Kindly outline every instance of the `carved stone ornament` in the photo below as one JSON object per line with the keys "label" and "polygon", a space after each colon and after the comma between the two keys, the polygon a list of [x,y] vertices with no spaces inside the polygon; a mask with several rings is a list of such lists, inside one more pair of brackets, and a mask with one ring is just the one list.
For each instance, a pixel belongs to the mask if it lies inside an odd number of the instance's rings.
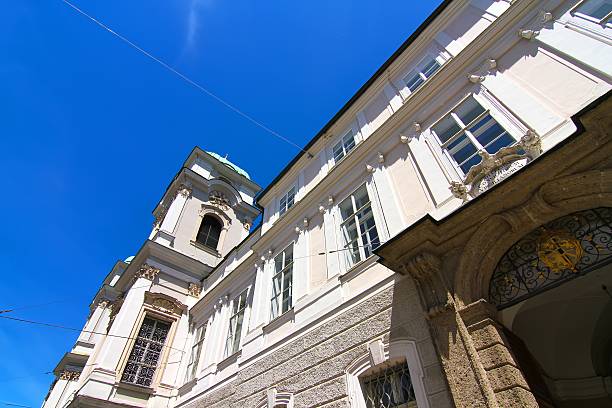
{"label": "carved stone ornament", "polygon": [[384,159],[384,154],[382,152],[378,152],[377,155],[377,159],[380,164],[384,163],[385,157]]}
{"label": "carved stone ornament", "polygon": [[119,312],[124,302],[124,298],[125,297],[121,296],[114,301],[110,304],[110,308],[109,321],[107,327],[107,332],[109,331],[113,323],[115,318]]}
{"label": "carved stone ornament", "polygon": [[325,213],[325,207],[323,205],[319,205],[318,210],[320,214],[321,212],[321,214]]}
{"label": "carved stone ornament", "polygon": [[189,283],[188,290],[188,294],[193,297],[199,297],[200,294],[202,289],[202,285],[197,283]]}
{"label": "carved stone ornament", "polygon": [[153,281],[158,274],[159,274],[160,270],[151,266],[147,264],[142,264],[142,265],[139,270],[135,273],[135,278],[144,278]]}
{"label": "carved stone ornament", "polygon": [[80,371],[64,369],[61,373],[60,371],[59,378],[60,380],[73,381],[78,381],[81,373]]}
{"label": "carved stone ornament", "polygon": [[441,261],[437,256],[427,253],[422,253],[410,259],[406,265],[406,270],[417,283],[422,296],[423,305],[427,311],[429,318],[433,318],[443,312],[452,309],[452,304],[450,292],[443,278],[441,268]]}
{"label": "carved stone ornament", "polygon": [[369,173],[374,173],[375,169],[372,165],[368,164],[366,164],[366,171]]}
{"label": "carved stone ornament", "polygon": [[179,195],[186,198],[190,196],[192,192],[192,188],[188,186],[185,184],[180,184],[177,189],[176,193],[177,197]]}
{"label": "carved stone ornament", "polygon": [[520,29],[518,32],[519,36],[524,39],[531,40],[532,40],[539,35],[539,31],[535,30],[527,29]]}
{"label": "carved stone ornament", "polygon": [[295,233],[297,234],[301,233],[299,232],[301,231],[299,226],[296,226],[294,230]]}
{"label": "carved stone ornament", "polygon": [[481,162],[471,167],[462,183],[460,182],[451,182],[450,189],[454,196],[463,200],[467,200],[468,196],[475,197],[506,178],[540,155],[542,151],[541,146],[541,139],[534,131],[528,130],[518,143],[502,148],[492,155],[485,150],[477,151],[481,158]]}
{"label": "carved stone ornament", "polygon": [[405,135],[400,135],[400,142],[404,144],[406,144],[412,139],[409,136]]}
{"label": "carved stone ornament", "polygon": [[455,181],[451,181],[450,186],[449,188],[454,197],[458,198],[464,201],[467,201],[468,193],[468,188],[461,182]]}
{"label": "carved stone ornament", "polygon": [[109,299],[105,298],[100,298],[97,303],[97,306],[102,308],[104,309],[110,306],[111,305],[111,301]]}
{"label": "carved stone ornament", "polygon": [[329,195],[327,201],[329,206],[332,206],[334,203],[334,199],[332,195]]}
{"label": "carved stone ornament", "polygon": [[173,314],[180,315],[187,310],[187,306],[170,296],[160,293],[155,293],[147,291],[145,294],[145,303],[151,306],[156,309],[164,312]]}
{"label": "carved stone ornament", "polygon": [[252,220],[248,219],[249,218],[245,218],[241,220],[242,224],[246,231],[249,231],[251,227],[252,223]]}
{"label": "carved stone ornament", "polygon": [[219,191],[215,190],[214,190],[209,193],[209,203],[223,210],[225,210],[229,209],[230,205],[230,201],[229,200],[225,195],[225,194]]}

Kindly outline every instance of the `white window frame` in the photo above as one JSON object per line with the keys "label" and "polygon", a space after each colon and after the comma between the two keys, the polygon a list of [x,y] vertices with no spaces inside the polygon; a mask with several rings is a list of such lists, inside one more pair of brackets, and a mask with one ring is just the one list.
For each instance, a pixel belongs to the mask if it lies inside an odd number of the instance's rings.
{"label": "white window frame", "polygon": [[[229,319],[228,332],[225,344],[224,356],[228,357],[238,352],[241,346],[242,334],[244,332],[246,324],[246,311],[248,306],[249,292],[249,288],[248,287],[232,300],[230,307],[230,312],[231,314]],[[238,322],[240,319],[240,327],[237,331]]]}
{"label": "white window frame", "polygon": [[[331,160],[331,165],[334,166],[341,162],[341,161],[357,147],[358,141],[357,137],[357,133],[353,127],[351,127],[340,134],[342,135],[338,137],[329,145],[329,156]],[[352,136],[353,142],[351,147],[347,149],[347,144],[351,143],[345,143],[345,138],[350,135]],[[335,154],[336,146],[340,144],[342,155],[337,159]]]}
{"label": "white window frame", "polygon": [[[294,276],[295,242],[292,242],[276,254],[272,261],[272,266],[273,272],[271,284],[272,284],[270,302],[270,319],[273,320],[290,310],[293,306],[294,296]],[[276,294],[274,283],[275,279],[280,276],[280,291]],[[285,303],[285,294],[288,290],[288,296],[287,309],[283,311],[283,306]],[[291,261],[287,264],[287,250],[291,247]],[[277,258],[281,257],[281,266],[280,270],[277,270]],[[287,287],[285,284],[287,274],[291,274],[288,280],[289,285]],[[275,301],[276,303],[276,314],[275,311]]]}
{"label": "white window frame", "polygon": [[[409,97],[423,87],[431,77],[435,76],[443,67],[449,58],[444,52],[436,47],[432,46],[419,56],[416,64],[409,64],[405,70],[404,69],[396,81],[396,85],[400,90],[400,92],[405,99]],[[439,67],[432,73],[428,76],[420,75],[423,81],[419,86],[412,91],[409,89],[408,84],[405,80],[407,76],[416,71],[421,75],[425,64],[423,63],[430,58],[434,60],[439,64]]]}
{"label": "white window frame", "polygon": [[[519,141],[521,136],[526,133],[527,127],[523,124],[511,113],[506,110],[490,95],[486,92],[469,92],[454,104],[452,108],[437,117],[437,118],[429,127],[427,131],[428,138],[432,140],[437,150],[444,158],[445,164],[457,174],[458,178],[462,179],[466,175],[455,160],[446,147],[456,139],[456,135],[460,134],[464,127],[452,137],[443,143],[435,133],[433,128],[449,115],[453,115],[454,111],[471,97],[485,110],[478,117],[482,118],[488,113],[498,125],[499,124],[514,141],[512,145]],[[477,152],[480,145],[478,141],[474,144],[475,139],[470,132],[466,132],[471,142],[477,147]],[[475,118],[467,127],[475,122]]]}
{"label": "white window frame", "polygon": [[[294,206],[296,202],[297,192],[297,184],[293,184],[290,188],[288,188],[282,196],[278,199],[278,213],[279,217],[283,216],[287,212],[288,212],[290,208]],[[291,202],[289,199],[291,191],[293,191],[293,196]],[[291,203],[289,206],[289,202]],[[284,205],[283,203],[284,200]]]}
{"label": "white window frame", "polygon": [[205,322],[193,330],[193,336],[190,357],[187,367],[185,375],[185,382],[189,382],[196,378],[202,353],[204,342],[206,338],[207,322]]}
{"label": "white window frame", "polygon": [[[340,200],[337,206],[338,226],[342,248],[340,249],[344,255],[345,269],[347,270],[364,261],[374,255],[373,250],[379,247],[382,243],[382,236],[381,236],[383,224],[377,218],[377,212],[374,204],[375,202],[372,192],[367,183],[363,183],[351,191],[344,199]],[[376,247],[372,247],[370,242],[366,243],[361,232],[358,214],[366,209],[369,205],[372,220],[374,221],[374,226],[369,228],[366,232],[370,232],[374,228],[379,241]],[[357,237],[346,243],[345,235],[343,232],[343,227],[351,221],[355,223],[357,233]],[[356,209],[355,192],[364,187],[368,197],[368,202]],[[351,202],[352,214],[347,219],[343,219],[341,208],[341,204],[348,200]],[[349,249],[349,245],[356,240],[359,257],[359,260],[354,260]],[[366,253],[366,246],[370,246],[370,255]]]}
{"label": "white window frame", "polygon": [[597,19],[597,18],[585,13],[579,11],[580,8],[587,3],[599,1],[600,2],[606,2],[606,0],[581,0],[575,5],[571,8],[569,12],[572,17],[576,17],[594,23],[603,27],[611,27],[610,20],[612,16],[612,12],[609,13],[601,19]]}

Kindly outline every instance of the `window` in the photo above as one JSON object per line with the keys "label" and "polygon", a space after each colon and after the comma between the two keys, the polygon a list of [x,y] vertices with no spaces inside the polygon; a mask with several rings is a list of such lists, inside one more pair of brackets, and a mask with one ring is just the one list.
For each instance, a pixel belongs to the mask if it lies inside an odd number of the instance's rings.
{"label": "window", "polygon": [[225,357],[229,356],[235,353],[239,350],[243,323],[247,300],[248,290],[247,288],[237,297],[232,301],[232,315],[231,315],[228,333],[225,349]]}
{"label": "window", "polygon": [[573,9],[573,13],[577,14],[590,20],[594,20],[598,23],[605,23],[609,20],[612,13],[612,0],[584,0],[586,1],[579,2],[575,8]]}
{"label": "window", "polygon": [[190,381],[196,376],[197,372],[204,341],[206,329],[206,324],[204,324],[197,328],[195,332],[188,366],[186,374],[186,382]]}
{"label": "window", "polygon": [[448,153],[465,175],[472,166],[478,164],[482,158],[476,153],[482,148],[492,155],[503,147],[516,143],[515,139],[491,116],[490,112],[482,107],[473,96],[469,96],[431,128],[437,136],[442,147]]}
{"label": "window", "polygon": [[332,151],[335,164],[339,161],[355,147],[355,138],[352,130],[350,130],[333,146]]}
{"label": "window", "polygon": [[222,228],[221,222],[212,215],[205,215],[202,220],[196,239],[197,242],[205,246],[215,250],[217,249]]}
{"label": "window", "polygon": [[121,381],[124,382],[148,387],[152,383],[154,374],[158,364],[161,353],[169,331],[170,325],[169,323],[148,317],[145,317],[130,354],[125,368],[122,375]]}
{"label": "window", "polygon": [[429,55],[427,55],[418,65],[405,76],[403,80],[406,85],[411,93],[415,91],[430,77],[441,67],[441,64],[434,58]]}
{"label": "window", "polygon": [[295,186],[294,186],[289,189],[285,195],[281,197],[279,204],[279,211],[280,215],[282,215],[293,206],[295,198],[295,195],[296,191]]}
{"label": "window", "polygon": [[292,280],[293,258],[293,244],[291,244],[281,252],[274,258],[274,263],[275,273],[272,280],[273,290],[272,289],[271,310],[272,320],[283,313],[287,312],[292,306]]}
{"label": "window", "polygon": [[379,246],[380,242],[373,215],[370,201],[365,183],[339,204],[340,212],[342,220],[341,229],[348,263],[352,265],[370,256],[373,250]]}
{"label": "window", "polygon": [[361,378],[361,384],[363,393],[367,408],[416,408],[417,406],[415,394],[411,380],[407,363],[404,363],[387,368],[380,372]]}

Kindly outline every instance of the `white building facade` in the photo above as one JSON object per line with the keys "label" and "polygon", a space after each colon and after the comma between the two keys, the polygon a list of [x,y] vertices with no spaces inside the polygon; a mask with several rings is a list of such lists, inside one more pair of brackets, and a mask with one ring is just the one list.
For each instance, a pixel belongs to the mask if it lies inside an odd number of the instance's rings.
{"label": "white building facade", "polygon": [[[194,148],[155,209],[152,233],[135,256],[116,263],[92,303],[89,318],[73,349],[60,362],[44,407],[431,407],[574,406],[607,391],[593,386],[556,388],[557,380],[549,375],[547,400],[538,396],[529,380],[524,382],[520,366],[514,380],[499,386],[487,365],[476,341],[467,341],[463,355],[448,345],[457,336],[470,336],[472,326],[459,324],[456,332],[442,332],[435,319],[441,309],[463,310],[453,284],[448,296],[420,280],[429,273],[403,260],[401,241],[425,236],[433,254],[443,238],[421,224],[426,217],[441,223],[476,206],[504,187],[509,189],[508,203],[518,200],[517,192],[506,186],[584,135],[575,115],[606,103],[611,84],[612,58],[611,3],[605,0],[564,1],[446,0],[263,191],[244,170],[213,153]],[[607,131],[602,128],[599,149],[605,152]],[[254,218],[262,214],[262,225],[250,232]],[[474,390],[457,378],[473,378]],[[460,237],[459,227],[444,233]],[[495,205],[504,208],[503,197]]]}

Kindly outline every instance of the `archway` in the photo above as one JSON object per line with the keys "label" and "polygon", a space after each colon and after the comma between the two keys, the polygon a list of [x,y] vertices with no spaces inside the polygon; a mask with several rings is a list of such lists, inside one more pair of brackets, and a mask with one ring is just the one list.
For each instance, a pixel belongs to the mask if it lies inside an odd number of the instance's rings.
{"label": "archway", "polygon": [[600,207],[570,214],[541,225],[512,245],[498,263],[489,284],[489,299],[499,310],[498,320],[505,326],[516,359],[540,405],[563,408],[586,407],[612,407],[612,208]]}

